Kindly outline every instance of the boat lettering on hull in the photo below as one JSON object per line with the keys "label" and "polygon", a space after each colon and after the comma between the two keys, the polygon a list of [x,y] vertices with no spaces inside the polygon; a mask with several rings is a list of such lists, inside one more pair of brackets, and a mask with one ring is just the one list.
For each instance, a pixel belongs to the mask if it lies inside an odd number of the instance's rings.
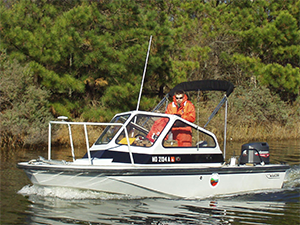
{"label": "boat lettering on hull", "polygon": [[280,177],[279,173],[273,173],[271,174],[266,174],[266,177],[269,179],[279,179]]}

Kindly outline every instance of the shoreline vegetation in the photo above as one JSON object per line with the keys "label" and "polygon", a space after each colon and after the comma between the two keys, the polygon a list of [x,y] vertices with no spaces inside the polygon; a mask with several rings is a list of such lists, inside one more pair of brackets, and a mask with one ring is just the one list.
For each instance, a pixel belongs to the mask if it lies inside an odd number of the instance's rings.
{"label": "shoreline vegetation", "polygon": [[[264,111],[252,110],[250,116],[245,110],[240,113],[238,109],[233,107],[238,103],[232,101],[229,96],[227,124],[227,134],[226,132],[227,141],[240,142],[270,141],[275,140],[300,140],[300,108],[296,105],[292,107],[287,105],[279,109],[277,105],[274,113],[280,113],[279,111],[284,109],[284,115],[286,115],[286,119],[276,120],[270,121],[266,119],[258,118],[255,112],[264,114]],[[44,123],[42,128],[38,128],[34,134],[29,136],[28,134],[6,137],[2,135],[0,141],[1,147],[10,148],[22,147],[29,148],[33,148],[46,147],[48,139],[48,123]],[[210,122],[206,129],[214,133],[218,140],[219,144],[222,144],[224,140],[224,109],[221,108],[219,112]],[[52,134],[52,146],[66,146],[70,144],[69,133],[67,126],[63,125],[55,125]],[[72,127],[72,132],[74,145],[82,147],[86,146],[83,126],[77,125]],[[214,110],[213,105],[214,104],[200,103],[207,106],[200,109],[200,116],[196,115],[197,118],[195,123],[203,127],[206,122],[210,114]],[[103,127],[88,126],[89,143],[90,147],[97,139],[103,130]],[[80,122],[85,121],[81,118],[78,118],[71,121]],[[270,113],[270,110],[265,109],[265,113]],[[104,121],[95,121],[90,122],[106,122]],[[17,129],[16,125],[11,128]],[[214,101],[215,105],[216,106],[218,102]],[[232,94],[233,99],[235,99],[234,94]],[[21,125],[20,130],[24,129]],[[294,112],[293,116],[289,115]],[[282,114],[277,115],[282,117]],[[273,119],[276,116],[272,115]],[[37,129],[33,127],[32,129]]]}
{"label": "shoreline vegetation", "polygon": [[[270,122],[269,121],[261,122],[251,122],[251,116],[246,124],[240,117],[235,114],[236,110],[232,109],[228,109],[227,128],[227,142],[254,142],[280,140],[300,140],[300,117],[296,118],[288,117],[288,122],[283,124],[278,121]],[[222,145],[224,141],[224,112],[221,112],[212,119],[207,127],[207,129],[215,134],[220,145]],[[70,145],[69,132],[67,126],[63,125],[55,125],[56,127],[52,133],[52,146],[66,146]],[[77,125],[71,127],[74,146],[81,147],[86,147],[85,137],[84,133],[83,126]],[[87,126],[89,141],[90,146],[97,140],[104,128],[102,127]],[[29,148],[27,147],[36,148],[43,146],[47,147],[47,142],[41,142],[37,144],[26,144],[22,147]],[[207,121],[208,116],[203,116],[200,121],[196,121],[197,125],[203,126]],[[20,147],[20,145],[15,145],[12,141],[11,144],[5,145],[5,147]],[[212,107],[210,110],[206,109],[201,111],[204,115],[210,115],[205,113],[213,111]],[[48,136],[47,135],[48,129],[45,130],[43,140],[47,140]],[[82,122],[83,120],[81,119],[77,119],[73,121]],[[254,121],[254,117],[252,114],[252,121]]]}

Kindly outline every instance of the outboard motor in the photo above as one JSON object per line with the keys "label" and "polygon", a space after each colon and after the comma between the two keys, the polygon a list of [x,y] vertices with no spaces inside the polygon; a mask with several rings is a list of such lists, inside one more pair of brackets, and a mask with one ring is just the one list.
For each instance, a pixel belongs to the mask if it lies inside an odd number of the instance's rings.
{"label": "outboard motor", "polygon": [[269,147],[268,143],[264,142],[256,142],[254,143],[249,143],[242,145],[240,158],[239,163],[242,164],[247,164],[245,163],[254,164],[259,164],[263,162],[265,164],[269,164],[269,160],[270,156],[269,151]]}

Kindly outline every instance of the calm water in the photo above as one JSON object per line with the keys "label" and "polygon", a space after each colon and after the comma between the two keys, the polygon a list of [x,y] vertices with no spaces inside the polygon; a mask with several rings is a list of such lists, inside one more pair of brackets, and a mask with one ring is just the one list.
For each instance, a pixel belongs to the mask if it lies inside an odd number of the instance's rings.
{"label": "calm water", "polygon": [[[13,150],[1,149],[1,213],[0,224],[162,224],[260,224],[300,224],[300,140],[295,141],[273,142],[268,142],[270,146],[271,162],[276,163],[284,161],[290,164],[292,168],[289,172],[283,189],[237,195],[222,196],[205,199],[192,199],[134,198],[127,196],[112,195],[96,192],[62,188],[38,188],[31,185],[24,172],[16,168],[16,163],[20,161],[26,161],[40,156],[47,157],[47,149],[37,150],[31,150],[21,149]],[[242,143],[227,143],[227,156],[234,154],[239,156]],[[56,156],[63,156],[66,152],[56,152]]]}

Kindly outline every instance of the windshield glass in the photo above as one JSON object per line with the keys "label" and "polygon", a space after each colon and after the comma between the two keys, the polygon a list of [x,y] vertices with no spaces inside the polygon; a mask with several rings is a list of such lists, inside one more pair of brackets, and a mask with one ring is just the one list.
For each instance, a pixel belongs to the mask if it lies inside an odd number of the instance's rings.
{"label": "windshield glass", "polygon": [[[162,132],[169,120],[169,118],[167,117],[154,116],[146,115],[136,115],[128,124],[126,127],[127,134],[129,139],[130,145],[137,146],[143,146],[148,147],[152,146],[154,142],[155,142]],[[127,145],[127,140],[126,136],[125,131],[122,131],[116,141],[117,144],[122,144]]]}
{"label": "windshield glass", "polygon": [[214,138],[208,134],[201,131],[193,127],[182,121],[176,120],[171,129],[168,133],[168,136],[164,139],[163,146],[166,147],[185,147],[204,148],[212,148],[216,147],[216,144]]}
{"label": "windshield glass", "polygon": [[[119,130],[122,127],[118,125],[110,125],[106,127],[98,139],[95,144],[98,145],[102,144],[106,144],[110,142],[111,140]],[[120,123],[124,124],[127,120],[129,118],[130,114],[125,114],[127,115],[123,115],[117,116],[112,119],[110,123]]]}

